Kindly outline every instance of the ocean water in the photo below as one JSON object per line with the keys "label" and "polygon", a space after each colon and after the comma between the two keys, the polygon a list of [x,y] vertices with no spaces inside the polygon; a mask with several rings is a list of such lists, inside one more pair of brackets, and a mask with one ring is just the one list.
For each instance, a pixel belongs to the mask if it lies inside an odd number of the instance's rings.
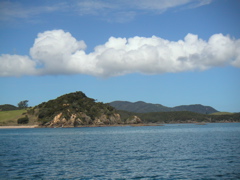
{"label": "ocean water", "polygon": [[240,123],[217,123],[215,124],[200,125],[190,124],[176,124],[160,126],[132,127],[117,127],[51,128],[29,129],[0,129],[0,179],[240,179]]}

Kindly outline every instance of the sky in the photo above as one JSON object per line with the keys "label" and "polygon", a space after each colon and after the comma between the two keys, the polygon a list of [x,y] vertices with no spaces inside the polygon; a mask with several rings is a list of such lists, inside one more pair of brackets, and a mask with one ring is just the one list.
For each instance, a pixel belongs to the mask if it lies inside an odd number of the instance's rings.
{"label": "sky", "polygon": [[0,0],[0,104],[12,104],[16,106],[21,100],[28,100],[31,107],[68,93],[82,91],[89,97],[105,103],[117,100],[134,102],[141,101],[172,107],[181,105],[200,104],[210,106],[219,111],[240,112],[240,20],[240,0],[114,0],[41,0],[37,1],[27,0]]}

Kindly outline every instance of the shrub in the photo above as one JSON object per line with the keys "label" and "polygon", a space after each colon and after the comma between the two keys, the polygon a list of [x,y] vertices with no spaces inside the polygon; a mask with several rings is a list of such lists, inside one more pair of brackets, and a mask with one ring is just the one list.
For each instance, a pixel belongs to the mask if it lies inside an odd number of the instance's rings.
{"label": "shrub", "polygon": [[19,123],[17,124],[27,124],[29,121],[29,119],[26,115],[25,117],[19,118],[17,122]]}

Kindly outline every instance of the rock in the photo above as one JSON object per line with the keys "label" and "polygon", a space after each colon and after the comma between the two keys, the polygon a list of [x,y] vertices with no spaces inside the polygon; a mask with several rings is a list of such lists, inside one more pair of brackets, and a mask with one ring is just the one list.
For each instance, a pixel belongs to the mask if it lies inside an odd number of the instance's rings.
{"label": "rock", "polygon": [[142,120],[138,117],[134,115],[134,116],[129,117],[126,121],[127,124],[135,124],[142,123]]}
{"label": "rock", "polygon": [[109,116],[104,114],[102,114],[99,118],[95,118],[95,120],[93,122],[94,125],[106,125],[121,124],[122,122],[120,116],[120,115],[115,113],[115,114]]}
{"label": "rock", "polygon": [[74,127],[88,125],[108,125],[121,124],[122,122],[119,114],[116,113],[112,115],[107,115],[103,114],[99,117],[95,117],[95,119],[93,120],[88,116],[84,113],[81,112],[77,114],[71,114],[70,118],[68,119],[66,119],[63,115],[63,113],[60,113],[55,116],[52,121],[49,122],[44,125],[46,127]]}

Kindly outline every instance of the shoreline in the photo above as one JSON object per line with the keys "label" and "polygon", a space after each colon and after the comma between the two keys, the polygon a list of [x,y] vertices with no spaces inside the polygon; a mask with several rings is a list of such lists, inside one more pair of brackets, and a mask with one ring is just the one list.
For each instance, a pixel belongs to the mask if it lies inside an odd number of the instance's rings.
{"label": "shoreline", "polygon": [[18,129],[31,128],[36,128],[39,126],[37,125],[28,125],[20,126],[14,125],[16,126],[0,126],[0,129]]}
{"label": "shoreline", "polygon": [[47,127],[36,125],[16,125],[0,126],[0,129],[19,129],[40,128],[73,128],[90,127],[119,127],[130,126],[134,127],[141,126],[164,126],[166,124],[190,124],[201,125],[205,125],[213,123],[240,123],[238,122],[199,122],[195,122],[189,123],[190,122],[186,123],[164,123],[160,124],[156,123],[151,123],[143,124],[145,123],[135,124],[121,124],[103,125],[85,125],[73,127],[72,126],[58,127]]}

